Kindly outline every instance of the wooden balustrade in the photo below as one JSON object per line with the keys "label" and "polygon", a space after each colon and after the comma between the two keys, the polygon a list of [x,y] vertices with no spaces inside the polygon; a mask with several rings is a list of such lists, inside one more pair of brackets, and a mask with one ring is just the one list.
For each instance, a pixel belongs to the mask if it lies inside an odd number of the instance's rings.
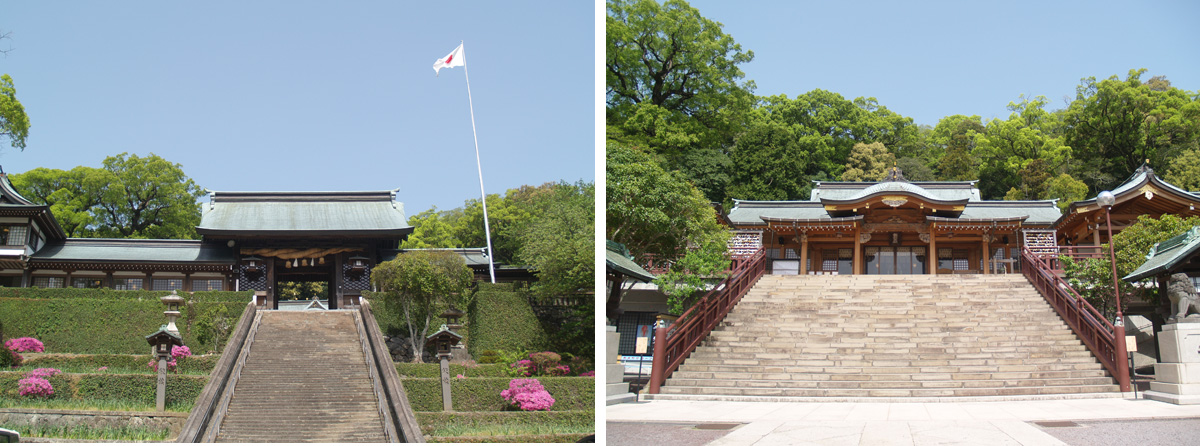
{"label": "wooden balustrade", "polygon": [[1026,247],[1022,254],[1022,272],[1029,281],[1052,306],[1094,355],[1117,381],[1122,388],[1129,388],[1129,377],[1125,358],[1118,358],[1116,342],[1124,342],[1124,339],[1116,339],[1114,326],[1107,319],[1072,288],[1062,277],[1055,273],[1057,256],[1053,254],[1034,254]]}
{"label": "wooden balustrade", "polygon": [[669,329],[661,324],[656,328],[651,377],[648,386],[648,393],[657,394],[665,381],[723,319],[736,304],[754,285],[766,270],[765,251],[760,249],[750,256],[733,259],[732,271],[730,276],[720,282],[694,305],[684,312]]}

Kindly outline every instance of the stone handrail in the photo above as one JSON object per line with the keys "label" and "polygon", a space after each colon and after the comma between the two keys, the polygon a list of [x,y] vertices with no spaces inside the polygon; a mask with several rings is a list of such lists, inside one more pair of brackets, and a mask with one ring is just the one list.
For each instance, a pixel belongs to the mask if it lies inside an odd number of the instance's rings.
{"label": "stone handrail", "polygon": [[204,433],[213,415],[220,397],[225,391],[236,361],[247,342],[251,328],[257,318],[257,308],[252,298],[243,313],[239,322],[232,335],[226,344],[221,357],[210,374],[208,381],[198,397],[195,405],[189,415],[178,437],[176,442],[200,442]]}
{"label": "stone handrail", "polygon": [[397,426],[401,441],[412,443],[423,443],[425,440],[410,404],[398,373],[388,350],[384,344],[384,338],[368,301],[360,296],[359,301],[359,311],[362,317],[363,327],[366,331],[367,339],[374,354],[370,355],[378,372],[388,404],[392,412],[392,418]]}
{"label": "stone handrail", "polygon": [[382,386],[381,378],[377,372],[376,361],[365,329],[361,312],[355,312],[355,321],[365,363],[368,369],[370,378],[377,403],[377,410],[381,418],[386,437],[389,442],[400,442],[395,422],[392,416],[392,411],[388,408],[387,399]]}

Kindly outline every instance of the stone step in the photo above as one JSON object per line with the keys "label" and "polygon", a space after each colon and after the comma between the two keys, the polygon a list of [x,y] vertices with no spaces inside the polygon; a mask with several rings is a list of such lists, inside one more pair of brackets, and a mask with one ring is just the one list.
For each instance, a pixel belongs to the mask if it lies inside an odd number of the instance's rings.
{"label": "stone step", "polygon": [[692,364],[686,363],[680,366],[679,371],[706,372],[753,373],[797,373],[834,374],[849,373],[872,374],[907,373],[928,373],[932,374],[949,373],[994,373],[1015,372],[1097,370],[1105,371],[1098,361],[1087,362],[1032,364],[984,365],[951,366],[945,365],[932,366],[886,367],[862,366],[799,366],[795,365],[785,366],[766,366],[759,364],[746,365],[718,364]]}
{"label": "stone step", "polygon": [[704,371],[676,371],[670,379],[758,380],[828,381],[834,380],[843,381],[879,380],[886,381],[921,381],[942,380],[1039,379],[1092,378],[1108,378],[1107,372],[1103,370],[1028,371],[1018,372],[955,372],[951,373],[923,372],[893,373],[889,371],[866,373],[848,373],[836,370],[825,373],[768,373],[760,371],[734,372]]}
{"label": "stone step", "polygon": [[663,386],[662,393],[669,394],[752,396],[799,397],[833,397],[856,398],[891,397],[966,397],[995,396],[1040,395],[1082,393],[1097,393],[1116,392],[1120,389],[1115,385],[1091,385],[1081,386],[974,388],[903,389],[795,389],[771,388],[713,387]]}
{"label": "stone step", "polygon": [[951,379],[943,380],[908,380],[892,381],[870,380],[738,380],[702,379],[680,379],[672,378],[667,381],[667,385],[687,387],[720,387],[816,389],[897,389],[936,388],[980,388],[1074,386],[1112,385],[1111,378],[1095,378],[1027,379],[986,380]]}

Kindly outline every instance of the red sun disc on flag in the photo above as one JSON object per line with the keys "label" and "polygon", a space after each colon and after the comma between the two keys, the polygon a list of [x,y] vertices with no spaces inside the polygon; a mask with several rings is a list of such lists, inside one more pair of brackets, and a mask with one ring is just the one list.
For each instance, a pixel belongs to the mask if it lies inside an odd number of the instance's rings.
{"label": "red sun disc on flag", "polygon": [[451,56],[448,56],[444,63],[447,64],[449,64],[452,60],[453,59],[453,55],[449,55]]}

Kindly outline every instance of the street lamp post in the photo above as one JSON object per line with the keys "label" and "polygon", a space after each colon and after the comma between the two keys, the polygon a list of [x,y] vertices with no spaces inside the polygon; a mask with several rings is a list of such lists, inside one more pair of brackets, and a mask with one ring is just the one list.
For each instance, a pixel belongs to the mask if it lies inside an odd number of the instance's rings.
{"label": "street lamp post", "polygon": [[1102,191],[1097,198],[1097,203],[1105,209],[1107,230],[1110,248],[1110,259],[1113,277],[1113,283],[1116,308],[1116,319],[1114,325],[1114,339],[1116,354],[1114,359],[1121,365],[1117,368],[1117,379],[1122,392],[1130,392],[1130,380],[1129,371],[1125,364],[1128,354],[1125,339],[1125,331],[1122,307],[1120,299],[1119,282],[1115,260],[1115,248],[1113,242],[1110,211],[1115,202],[1115,196],[1109,191]]}

